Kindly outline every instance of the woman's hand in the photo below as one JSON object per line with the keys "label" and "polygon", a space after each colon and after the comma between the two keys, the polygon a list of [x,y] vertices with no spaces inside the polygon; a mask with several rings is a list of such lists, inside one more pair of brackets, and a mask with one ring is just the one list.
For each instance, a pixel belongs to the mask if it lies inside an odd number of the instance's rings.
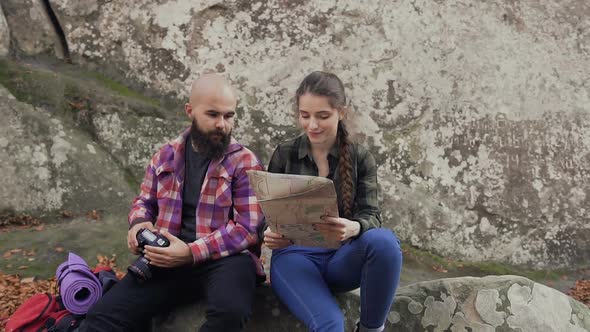
{"label": "woman's hand", "polygon": [[345,218],[339,218],[328,216],[323,216],[322,219],[326,223],[319,223],[314,225],[315,229],[317,229],[326,238],[331,240],[344,241],[352,237],[357,236],[360,232],[360,223],[355,221],[350,220]]}
{"label": "woman's hand", "polygon": [[275,233],[270,230],[270,228],[267,228],[264,233],[264,243],[268,248],[273,250],[283,248],[287,246],[292,245],[293,243],[290,239],[286,238],[282,235],[278,233]]}

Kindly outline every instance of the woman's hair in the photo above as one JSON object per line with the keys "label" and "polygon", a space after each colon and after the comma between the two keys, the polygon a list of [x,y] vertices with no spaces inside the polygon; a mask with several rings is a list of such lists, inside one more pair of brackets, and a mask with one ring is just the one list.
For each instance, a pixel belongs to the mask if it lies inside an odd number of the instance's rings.
{"label": "woman's hair", "polygon": [[[296,91],[295,102],[297,113],[299,110],[299,98],[303,95],[307,93],[314,95],[327,97],[331,107],[340,110],[346,109],[346,99],[344,86],[340,79],[334,74],[320,71],[315,71],[305,77]],[[339,158],[337,171],[340,179],[340,195],[342,202],[344,217],[352,217],[353,202],[352,183],[352,160],[351,156],[349,135],[343,120],[339,120],[338,125],[337,137],[338,151]]]}

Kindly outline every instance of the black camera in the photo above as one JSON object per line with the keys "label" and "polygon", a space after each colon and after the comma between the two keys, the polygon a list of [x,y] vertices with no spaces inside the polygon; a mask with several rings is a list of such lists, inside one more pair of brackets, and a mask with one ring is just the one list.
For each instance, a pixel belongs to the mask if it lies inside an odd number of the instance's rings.
{"label": "black camera", "polygon": [[[147,245],[158,247],[168,247],[170,244],[169,240],[160,234],[159,233],[155,233],[145,228],[141,228],[138,232],[136,236],[138,243],[138,245],[142,250],[146,244]],[[152,268],[149,264],[149,260],[142,255],[138,259],[128,267],[128,271],[134,276],[139,279],[144,280],[149,280],[152,276]]]}

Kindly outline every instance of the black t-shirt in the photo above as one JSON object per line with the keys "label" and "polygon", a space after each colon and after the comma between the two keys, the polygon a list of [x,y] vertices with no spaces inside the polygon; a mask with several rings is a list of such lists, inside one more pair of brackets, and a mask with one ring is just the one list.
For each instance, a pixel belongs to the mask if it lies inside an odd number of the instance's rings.
{"label": "black t-shirt", "polygon": [[188,243],[196,240],[196,209],[199,202],[201,189],[207,170],[210,160],[200,153],[194,150],[190,141],[190,135],[185,142],[185,173],[183,191],[182,220],[181,230],[179,238]]}

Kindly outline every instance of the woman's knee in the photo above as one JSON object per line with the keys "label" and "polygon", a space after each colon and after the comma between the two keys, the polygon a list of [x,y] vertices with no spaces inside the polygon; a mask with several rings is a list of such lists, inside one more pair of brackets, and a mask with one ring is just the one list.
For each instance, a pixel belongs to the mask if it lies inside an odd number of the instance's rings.
{"label": "woman's knee", "polygon": [[400,244],[398,239],[392,231],[386,228],[375,228],[367,231],[363,233],[359,239],[361,239],[371,246],[377,247],[392,248],[400,248]]}
{"label": "woman's knee", "polygon": [[376,229],[371,229],[362,234],[359,240],[363,241],[367,247],[367,252],[380,255],[381,256],[388,256],[397,259],[401,259],[402,254],[399,240],[391,230],[384,228],[374,228]]}

